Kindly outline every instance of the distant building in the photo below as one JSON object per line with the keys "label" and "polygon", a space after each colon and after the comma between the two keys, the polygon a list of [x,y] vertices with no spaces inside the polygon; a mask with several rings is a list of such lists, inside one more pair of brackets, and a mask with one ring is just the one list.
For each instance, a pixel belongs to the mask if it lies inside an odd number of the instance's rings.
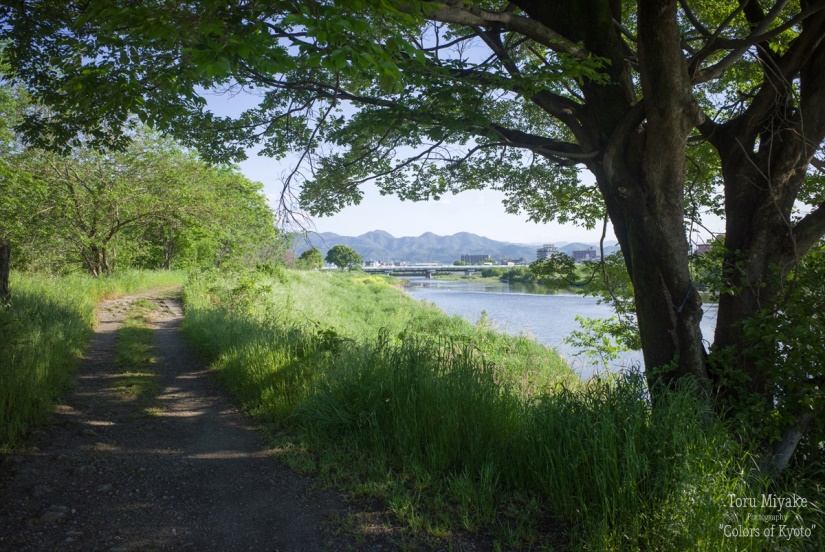
{"label": "distant building", "polygon": [[537,250],[537,260],[539,261],[547,259],[554,254],[558,253],[558,249],[552,244],[545,244]]}
{"label": "distant building", "polygon": [[461,261],[470,265],[478,265],[483,263],[492,261],[489,255],[485,254],[479,255],[471,255],[461,255],[460,261]]}
{"label": "distant building", "polygon": [[502,259],[501,264],[507,266],[526,265],[530,263],[526,258],[522,257],[517,259],[515,258],[506,259]]}
{"label": "distant building", "polygon": [[593,261],[599,258],[599,252],[592,247],[588,248],[590,249],[584,250],[573,251],[573,257],[575,262],[580,263],[586,261]]}
{"label": "distant building", "polygon": [[709,253],[711,252],[713,244],[717,243],[724,246],[726,235],[727,234],[723,233],[712,234],[712,239],[708,243],[696,245],[696,253],[700,254]]}

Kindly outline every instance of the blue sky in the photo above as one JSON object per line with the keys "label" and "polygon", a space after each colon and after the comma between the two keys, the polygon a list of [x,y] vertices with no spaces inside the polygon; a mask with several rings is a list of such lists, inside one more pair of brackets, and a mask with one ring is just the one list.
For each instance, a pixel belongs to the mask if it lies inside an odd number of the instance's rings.
{"label": "blue sky", "polygon": [[[601,226],[591,230],[571,224],[562,225],[557,223],[539,224],[528,221],[526,215],[507,214],[502,203],[504,196],[501,192],[487,190],[463,192],[457,195],[447,196],[438,201],[416,202],[402,201],[393,196],[382,196],[374,186],[364,186],[364,199],[359,205],[346,207],[339,213],[330,217],[313,218],[314,230],[318,232],[332,232],[340,235],[355,236],[374,230],[385,230],[396,237],[417,236],[429,231],[441,235],[469,232],[496,240],[521,243],[596,242],[601,238]],[[295,158],[287,157],[281,160],[258,156],[255,151],[247,151],[248,159],[238,165],[247,177],[264,185],[264,191],[273,203],[280,195],[282,178],[294,167]],[[233,96],[205,94],[210,109],[220,115],[235,115],[257,103],[258,98],[253,95],[238,94]],[[715,219],[706,221],[713,231],[722,231],[722,222]],[[616,244],[611,228],[609,224],[605,244]],[[584,171],[584,178],[593,178]],[[705,240],[693,238],[700,243]]]}
{"label": "blue sky", "polygon": [[[438,201],[414,202],[400,200],[393,196],[382,196],[374,186],[364,186],[364,198],[359,205],[347,207],[335,216],[312,219],[317,232],[333,232],[341,235],[354,236],[374,230],[384,230],[397,237],[420,235],[428,231],[440,235],[449,235],[461,232],[469,232],[497,240],[518,243],[542,243],[583,241],[590,242],[600,240],[601,228],[590,231],[573,225],[539,224],[527,221],[526,215],[514,215],[506,213],[502,203],[503,193],[489,190],[465,192],[444,197]],[[251,152],[248,160],[239,164],[243,172],[248,178],[263,183],[265,193],[273,200],[279,195],[281,175],[290,170],[294,160],[287,158],[280,161],[265,157],[260,157]],[[608,228],[608,240],[613,239],[612,232]]]}

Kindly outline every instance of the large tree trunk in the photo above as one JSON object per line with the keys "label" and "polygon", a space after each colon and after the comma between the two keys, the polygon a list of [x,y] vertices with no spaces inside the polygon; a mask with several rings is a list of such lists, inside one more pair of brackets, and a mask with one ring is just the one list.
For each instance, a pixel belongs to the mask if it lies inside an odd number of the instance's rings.
{"label": "large tree trunk", "polygon": [[0,302],[5,303],[9,302],[11,298],[9,283],[11,248],[10,244],[8,242],[0,240]]}
{"label": "large tree trunk", "polygon": [[[654,402],[660,390],[687,378],[699,381],[705,398],[713,389],[723,410],[728,396],[739,394],[759,395],[771,409],[776,407],[770,390],[776,385],[749,356],[742,323],[782,296],[784,276],[825,231],[825,205],[796,226],[789,217],[814,152],[825,136],[825,77],[821,69],[825,61],[825,11],[805,20],[805,37],[784,57],[771,53],[769,45],[760,45],[759,55],[765,58],[765,80],[745,113],[719,125],[704,118],[694,102],[692,76],[681,48],[676,0],[638,0],[638,69],[643,99],[638,101],[621,43],[610,17],[593,17],[588,14],[612,14],[612,19],[621,20],[621,3],[609,0],[551,2],[516,1],[525,12],[607,60],[610,83],[583,82],[584,103],[577,116],[582,126],[570,125],[583,151],[601,154],[585,162],[596,178],[634,286],[639,329],[649,385]],[[719,373],[710,373],[699,324],[702,317],[701,299],[690,278],[688,242],[684,226],[684,185],[688,137],[696,126],[721,155],[726,198],[728,292],[720,300],[715,346],[733,351],[735,361],[724,369],[739,373],[723,385]],[[792,417],[780,440],[765,447],[764,465],[779,470],[787,464],[811,414],[791,411]],[[763,16],[757,3],[749,3],[746,16],[756,25]],[[564,122],[564,110],[548,111]],[[741,408],[732,415],[746,414]]]}
{"label": "large tree trunk", "polygon": [[[766,45],[761,52],[766,61],[766,80],[743,115],[722,125],[710,126],[702,131],[721,156],[725,186],[726,232],[725,238],[724,283],[727,292],[720,296],[714,348],[723,360],[717,369],[711,362],[714,385],[719,391],[720,404],[760,400],[769,408],[775,408],[774,390],[781,384],[749,349],[749,340],[742,322],[761,312],[773,312],[785,296],[788,275],[825,231],[825,204],[798,223],[792,217],[795,201],[804,183],[815,152],[825,137],[825,106],[821,100],[825,93],[825,75],[822,70],[825,59],[825,13],[820,13],[804,21],[805,35],[788,55],[779,58]],[[781,471],[787,464],[814,414],[809,407],[795,411],[782,411],[782,417],[787,421],[778,439],[763,435],[761,466],[767,472]],[[782,335],[759,335],[759,347],[772,351],[778,350]],[[732,371],[739,374],[734,384],[724,376]],[[807,48],[811,53],[809,57],[802,54]]]}
{"label": "large tree trunk", "polygon": [[[609,0],[558,3],[522,1],[515,2],[532,17],[559,31],[575,42],[583,42],[590,52],[611,60],[606,70],[610,78],[609,83],[583,82],[587,111],[582,117],[588,124],[572,127],[584,151],[604,151],[604,156],[585,162],[597,181],[635,289],[637,316],[649,384],[653,390],[669,386],[688,374],[706,383],[705,353],[699,324],[702,314],[700,297],[691,283],[688,261],[688,244],[684,228],[683,186],[685,171],[687,137],[698,121],[685,59],[681,50],[676,15],[676,0],[641,0],[639,7],[639,62],[645,100],[638,104],[630,66],[614,21],[622,20],[621,3]],[[666,372],[655,369],[672,365],[672,370]]]}
{"label": "large tree trunk", "polygon": [[[643,251],[633,253],[635,262],[641,254],[651,257],[661,276],[661,284],[649,283],[652,289],[661,289],[656,318],[662,319],[666,310],[672,320],[668,328],[672,332],[676,355],[671,360],[679,359],[670,378],[680,379],[688,375],[695,376],[704,386],[707,378],[701,332],[699,325],[702,315],[700,298],[692,285],[688,261],[689,248],[684,227],[684,188],[687,139],[698,120],[698,112],[692,94],[691,82],[680,44],[680,30],[676,21],[677,0],[639,0],[639,55],[641,82],[644,95],[646,123],[641,170],[644,176],[640,197],[633,199],[627,206],[642,224],[639,233],[645,247]],[[636,294],[642,301],[640,324],[646,316],[644,309],[647,299]],[[642,274],[640,268],[633,268],[638,279],[656,277]],[[651,370],[661,366],[658,359],[652,359]],[[669,304],[662,306],[661,299],[667,299]],[[642,293],[649,293],[648,289],[640,288]]]}
{"label": "large tree trunk", "polygon": [[612,130],[604,158],[600,185],[614,226],[623,228],[617,234],[635,290],[636,307],[647,377],[652,391],[671,386],[685,376],[693,376],[706,388],[705,354],[699,325],[702,316],[701,301],[691,281],[688,260],[688,244],[683,223],[684,217],[683,191],[685,172],[687,138],[698,120],[686,66],[679,45],[679,30],[676,24],[676,1],[641,0],[640,5],[639,32],[639,58],[645,99],[630,110]]}
{"label": "large tree trunk", "polygon": [[[754,138],[738,127],[723,128],[715,141],[723,163],[726,197],[726,215],[725,256],[723,268],[724,285],[728,292],[720,295],[714,346],[715,355],[721,360],[711,363],[711,372],[721,405],[760,401],[768,408],[774,408],[774,393],[780,383],[762,363],[762,357],[751,350],[753,346],[771,352],[779,349],[782,336],[773,334],[747,336],[742,322],[758,314],[774,311],[784,298],[789,274],[815,241],[805,238],[794,226],[792,218],[795,197],[803,183],[806,167],[812,154],[802,139],[784,140],[782,125],[789,122],[782,116],[775,121],[776,134],[759,137],[771,145],[771,149],[755,147]],[[813,416],[810,410],[782,411],[788,421],[777,439],[764,435],[761,440],[759,466],[765,473],[775,474],[786,467]],[[722,416],[743,414],[732,409],[721,409]],[[734,384],[726,377],[732,370],[738,374]]]}
{"label": "large tree trunk", "polygon": [[646,191],[663,185],[662,181],[649,177],[643,183],[614,176],[607,185],[626,192],[627,196],[619,201],[615,214],[611,218],[625,227],[625,231],[617,234],[635,292],[636,309],[647,379],[652,390],[669,388],[685,376],[692,376],[702,387],[707,388],[707,377],[703,339],[699,325],[702,317],[701,298],[691,283],[687,251],[688,245],[681,217],[673,218],[649,207],[651,199]]}

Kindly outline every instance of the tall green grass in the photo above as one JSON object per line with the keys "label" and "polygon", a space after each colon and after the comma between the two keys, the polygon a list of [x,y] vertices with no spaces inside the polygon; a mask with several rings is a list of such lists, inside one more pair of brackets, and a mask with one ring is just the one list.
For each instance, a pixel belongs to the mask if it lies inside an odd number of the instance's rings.
{"label": "tall green grass", "polygon": [[[288,273],[278,281],[262,282],[249,277],[192,276],[186,286],[186,333],[251,412],[274,427],[287,429],[295,438],[290,450],[307,450],[299,462],[332,483],[380,498],[417,534],[448,539],[460,531],[489,533],[499,549],[564,547],[594,550],[772,550],[777,541],[763,538],[728,538],[725,528],[765,531],[765,523],[753,514],[774,514],[765,508],[732,510],[729,497],[759,497],[770,488],[752,472],[750,460],[720,425],[711,423],[690,389],[678,389],[651,410],[643,377],[635,373],[580,383],[553,352],[528,339],[501,335],[413,301],[383,278],[356,274]],[[810,539],[784,543],[792,547],[810,545]],[[812,510],[783,513],[811,517]]]}
{"label": "tall green grass", "polygon": [[0,350],[0,450],[15,446],[31,428],[48,420],[53,404],[72,382],[75,367],[90,337],[95,321],[95,306],[99,300],[144,290],[152,287],[181,284],[186,276],[179,272],[128,271],[112,277],[98,278],[76,275],[63,277],[15,273],[11,274],[12,304],[0,308]]}

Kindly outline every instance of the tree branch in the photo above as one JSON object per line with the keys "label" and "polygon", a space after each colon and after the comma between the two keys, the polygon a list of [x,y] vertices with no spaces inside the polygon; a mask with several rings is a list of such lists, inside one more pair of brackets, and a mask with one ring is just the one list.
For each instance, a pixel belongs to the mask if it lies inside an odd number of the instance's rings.
{"label": "tree branch", "polygon": [[[697,84],[716,79],[722,76],[724,72],[744,55],[750,47],[764,41],[766,36],[772,33],[766,33],[772,23],[778,16],[789,0],[779,0],[770,11],[753,29],[750,35],[744,39],[727,41],[717,38],[711,39],[708,43],[690,62],[690,71],[693,75],[692,82]],[[717,63],[704,69],[698,69],[702,61],[717,51],[735,46],[734,50]],[[744,10],[744,5],[739,7]]]}
{"label": "tree branch", "polygon": [[429,147],[422,152],[411,157],[387,171],[380,173],[368,176],[364,178],[349,182],[352,184],[357,185],[386,176],[401,169],[405,168],[422,159],[426,159],[438,148],[446,141],[445,137]]}
{"label": "tree branch", "polygon": [[[773,61],[769,60],[771,65],[763,64],[768,82],[761,87],[745,111],[736,118],[725,124],[726,127],[734,126],[742,128],[739,134],[745,136],[745,141],[750,143],[767,116],[782,102],[778,95],[794,93],[791,81],[809,61],[812,55],[825,39],[825,14],[819,13],[802,32],[789,46],[785,54],[773,66]],[[810,106],[806,111],[806,120],[811,120]],[[810,130],[816,125],[809,124],[804,127],[806,132]],[[823,104],[817,100],[816,109]],[[803,91],[808,87],[803,84]]]}
{"label": "tree branch", "polygon": [[786,256],[792,261],[796,254],[800,256],[803,255],[825,235],[825,203],[819,205],[816,209],[807,215],[794,225],[792,238],[794,242],[789,244],[788,250],[793,251],[793,246],[795,242],[796,251]]}
{"label": "tree branch", "polygon": [[[531,101],[548,113],[557,118],[570,128],[576,135],[580,135],[581,123],[578,116],[582,106],[571,100],[545,90],[541,90],[529,97]],[[515,77],[521,77],[521,72],[505,48],[497,34],[476,27],[476,32],[500,60],[509,74]],[[521,87],[515,85],[512,90],[517,93],[522,92]]]}
{"label": "tree branch", "polygon": [[711,37],[711,33],[699,20],[690,8],[686,0],[679,0],[679,3],[686,16],[696,30],[702,35],[707,37]]}
{"label": "tree branch", "polygon": [[528,149],[548,158],[563,158],[577,160],[585,160],[594,158],[599,155],[600,151],[584,152],[580,146],[576,144],[554,140],[513,129],[509,129],[497,124],[490,124],[485,130],[492,131],[504,140],[508,146]]}
{"label": "tree branch", "polygon": [[[424,52],[437,52],[444,49],[449,48],[455,45],[465,41],[473,39],[475,37],[473,35],[469,35],[461,37],[441,45],[440,43],[435,46],[429,47],[421,47],[420,49]],[[437,33],[436,31],[436,36],[438,36]]]}
{"label": "tree branch", "polygon": [[[477,26],[487,28],[504,28],[510,31],[515,32],[538,42],[557,52],[569,55],[578,59],[588,59],[592,54],[586,49],[539,22],[533,19],[516,15],[509,11],[497,12],[486,10],[473,5],[466,4],[461,0],[446,0],[434,3],[434,9],[425,11],[422,15],[427,19],[447,23],[469,26]],[[401,11],[412,13],[416,10],[409,5],[400,6]]]}
{"label": "tree branch", "polygon": [[[720,49],[727,49],[751,46],[768,40],[795,26],[801,21],[824,9],[825,9],[825,1],[821,0],[820,1],[808,7],[781,25],[761,34],[753,34],[743,39],[717,39],[714,44]],[[760,26],[760,28],[769,27],[769,25],[765,26]]]}

